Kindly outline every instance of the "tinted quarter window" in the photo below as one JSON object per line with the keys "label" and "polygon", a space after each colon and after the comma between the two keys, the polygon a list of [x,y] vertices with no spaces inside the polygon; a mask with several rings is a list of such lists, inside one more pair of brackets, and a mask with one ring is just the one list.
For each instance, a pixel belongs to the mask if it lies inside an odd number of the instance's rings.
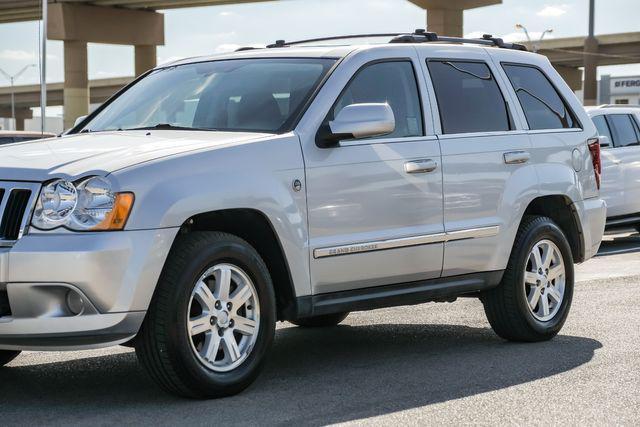
{"label": "tinted quarter window", "polygon": [[523,109],[530,129],[534,130],[543,129],[556,129],[580,127],[567,105],[548,79],[539,69],[527,66],[515,65],[504,65],[503,67],[515,91]]}
{"label": "tinted quarter window", "polygon": [[365,103],[388,103],[394,113],[396,125],[394,133],[383,136],[387,138],[419,136],[424,135],[423,128],[422,113],[418,89],[412,63],[408,61],[374,63],[367,66],[357,73],[353,80],[347,86],[336,103],[330,116],[330,121],[345,107],[352,104]]}
{"label": "tinted quarter window", "polygon": [[440,115],[442,130],[444,134],[496,131],[506,131],[511,129],[507,105],[491,72],[486,64],[478,62],[449,61],[429,60],[427,64],[434,87]]}
{"label": "tinted quarter window", "polygon": [[615,146],[620,147],[620,146],[639,145],[639,136],[636,131],[632,117],[630,115],[616,114],[614,115],[608,115],[607,118],[608,121],[615,139]]}
{"label": "tinted quarter window", "polygon": [[614,145],[614,140],[611,133],[608,125],[604,116],[596,116],[591,119],[595,125],[600,136],[605,136],[609,138],[609,143]]}

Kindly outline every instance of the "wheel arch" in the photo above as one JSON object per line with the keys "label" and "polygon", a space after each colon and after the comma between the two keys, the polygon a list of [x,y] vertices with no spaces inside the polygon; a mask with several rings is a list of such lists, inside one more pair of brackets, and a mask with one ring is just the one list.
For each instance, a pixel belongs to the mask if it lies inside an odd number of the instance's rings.
{"label": "wheel arch", "polygon": [[524,211],[523,219],[529,215],[545,216],[551,218],[561,229],[565,235],[569,243],[572,253],[574,263],[579,263],[585,260],[585,249],[583,236],[583,232],[579,216],[573,201],[565,195],[556,194],[558,195],[547,195],[538,197],[532,200]]}
{"label": "wheel arch", "polygon": [[229,209],[206,212],[194,215],[185,221],[181,227],[179,235],[200,231],[217,231],[232,234],[246,241],[256,249],[266,264],[272,279],[276,296],[278,320],[283,320],[292,316],[292,310],[295,310],[295,301],[296,295],[294,283],[284,249],[272,224],[265,214],[258,210],[247,208]]}

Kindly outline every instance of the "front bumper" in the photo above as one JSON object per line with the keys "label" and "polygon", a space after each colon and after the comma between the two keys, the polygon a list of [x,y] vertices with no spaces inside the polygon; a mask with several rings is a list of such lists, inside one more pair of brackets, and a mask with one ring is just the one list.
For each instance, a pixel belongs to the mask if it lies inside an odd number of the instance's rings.
{"label": "front bumper", "polygon": [[178,229],[167,229],[98,233],[47,233],[26,235],[11,248],[0,248],[0,300],[4,299],[4,309],[0,311],[0,349],[39,350],[64,350],[100,347],[123,343],[136,335],[142,323],[165,261]]}

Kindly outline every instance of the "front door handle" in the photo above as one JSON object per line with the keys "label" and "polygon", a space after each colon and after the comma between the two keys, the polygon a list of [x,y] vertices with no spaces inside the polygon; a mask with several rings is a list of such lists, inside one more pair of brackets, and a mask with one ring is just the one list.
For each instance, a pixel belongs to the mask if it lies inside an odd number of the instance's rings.
{"label": "front door handle", "polygon": [[410,174],[425,173],[433,172],[437,167],[437,162],[431,159],[421,159],[417,160],[405,162],[404,166],[405,172]]}
{"label": "front door handle", "polygon": [[507,152],[503,154],[504,162],[507,164],[522,164],[528,162],[530,159],[530,153],[525,151],[515,151],[511,152]]}

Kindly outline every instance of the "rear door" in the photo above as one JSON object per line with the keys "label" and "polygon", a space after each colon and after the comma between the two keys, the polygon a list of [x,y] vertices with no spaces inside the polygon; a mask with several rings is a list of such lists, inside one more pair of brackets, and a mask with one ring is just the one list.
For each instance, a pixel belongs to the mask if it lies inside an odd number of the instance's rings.
{"label": "rear door", "polygon": [[601,146],[602,170],[601,182],[602,182],[600,194],[602,199],[607,203],[607,217],[613,217],[625,214],[625,195],[621,161],[618,155],[618,150],[614,149],[615,145],[614,137],[605,115],[597,115],[592,118],[600,136],[604,136],[608,138],[609,142],[609,146]]}
{"label": "rear door", "polygon": [[441,144],[442,154],[445,231],[447,235],[442,276],[448,276],[504,269],[511,247],[506,236],[514,236],[518,226],[520,205],[523,194],[510,185],[520,177],[532,186],[523,191],[535,192],[537,183],[536,175],[527,165],[530,146],[530,141],[514,114],[504,81],[484,49],[460,47],[453,49],[445,47],[436,49],[430,47],[417,47],[426,73],[430,76],[429,87],[433,97],[437,133]]}
{"label": "rear door", "polygon": [[613,145],[605,154],[620,170],[619,186],[621,186],[622,194],[619,205],[612,208],[608,206],[608,217],[615,217],[640,213],[640,130],[635,117],[631,114],[607,114],[605,117],[613,138]]}
{"label": "rear door", "polygon": [[[442,185],[439,144],[432,132],[432,124],[425,119],[424,79],[414,50],[406,47],[390,47],[360,52],[344,60],[323,88],[298,128],[302,142],[306,171],[312,293],[318,294],[435,278],[440,276],[443,256]],[[388,102],[394,113],[397,128],[392,134],[381,137],[340,141],[337,146],[322,149],[315,143],[319,129],[333,119],[338,111],[349,104]],[[429,162],[435,167],[415,173],[408,166],[413,162]]]}

